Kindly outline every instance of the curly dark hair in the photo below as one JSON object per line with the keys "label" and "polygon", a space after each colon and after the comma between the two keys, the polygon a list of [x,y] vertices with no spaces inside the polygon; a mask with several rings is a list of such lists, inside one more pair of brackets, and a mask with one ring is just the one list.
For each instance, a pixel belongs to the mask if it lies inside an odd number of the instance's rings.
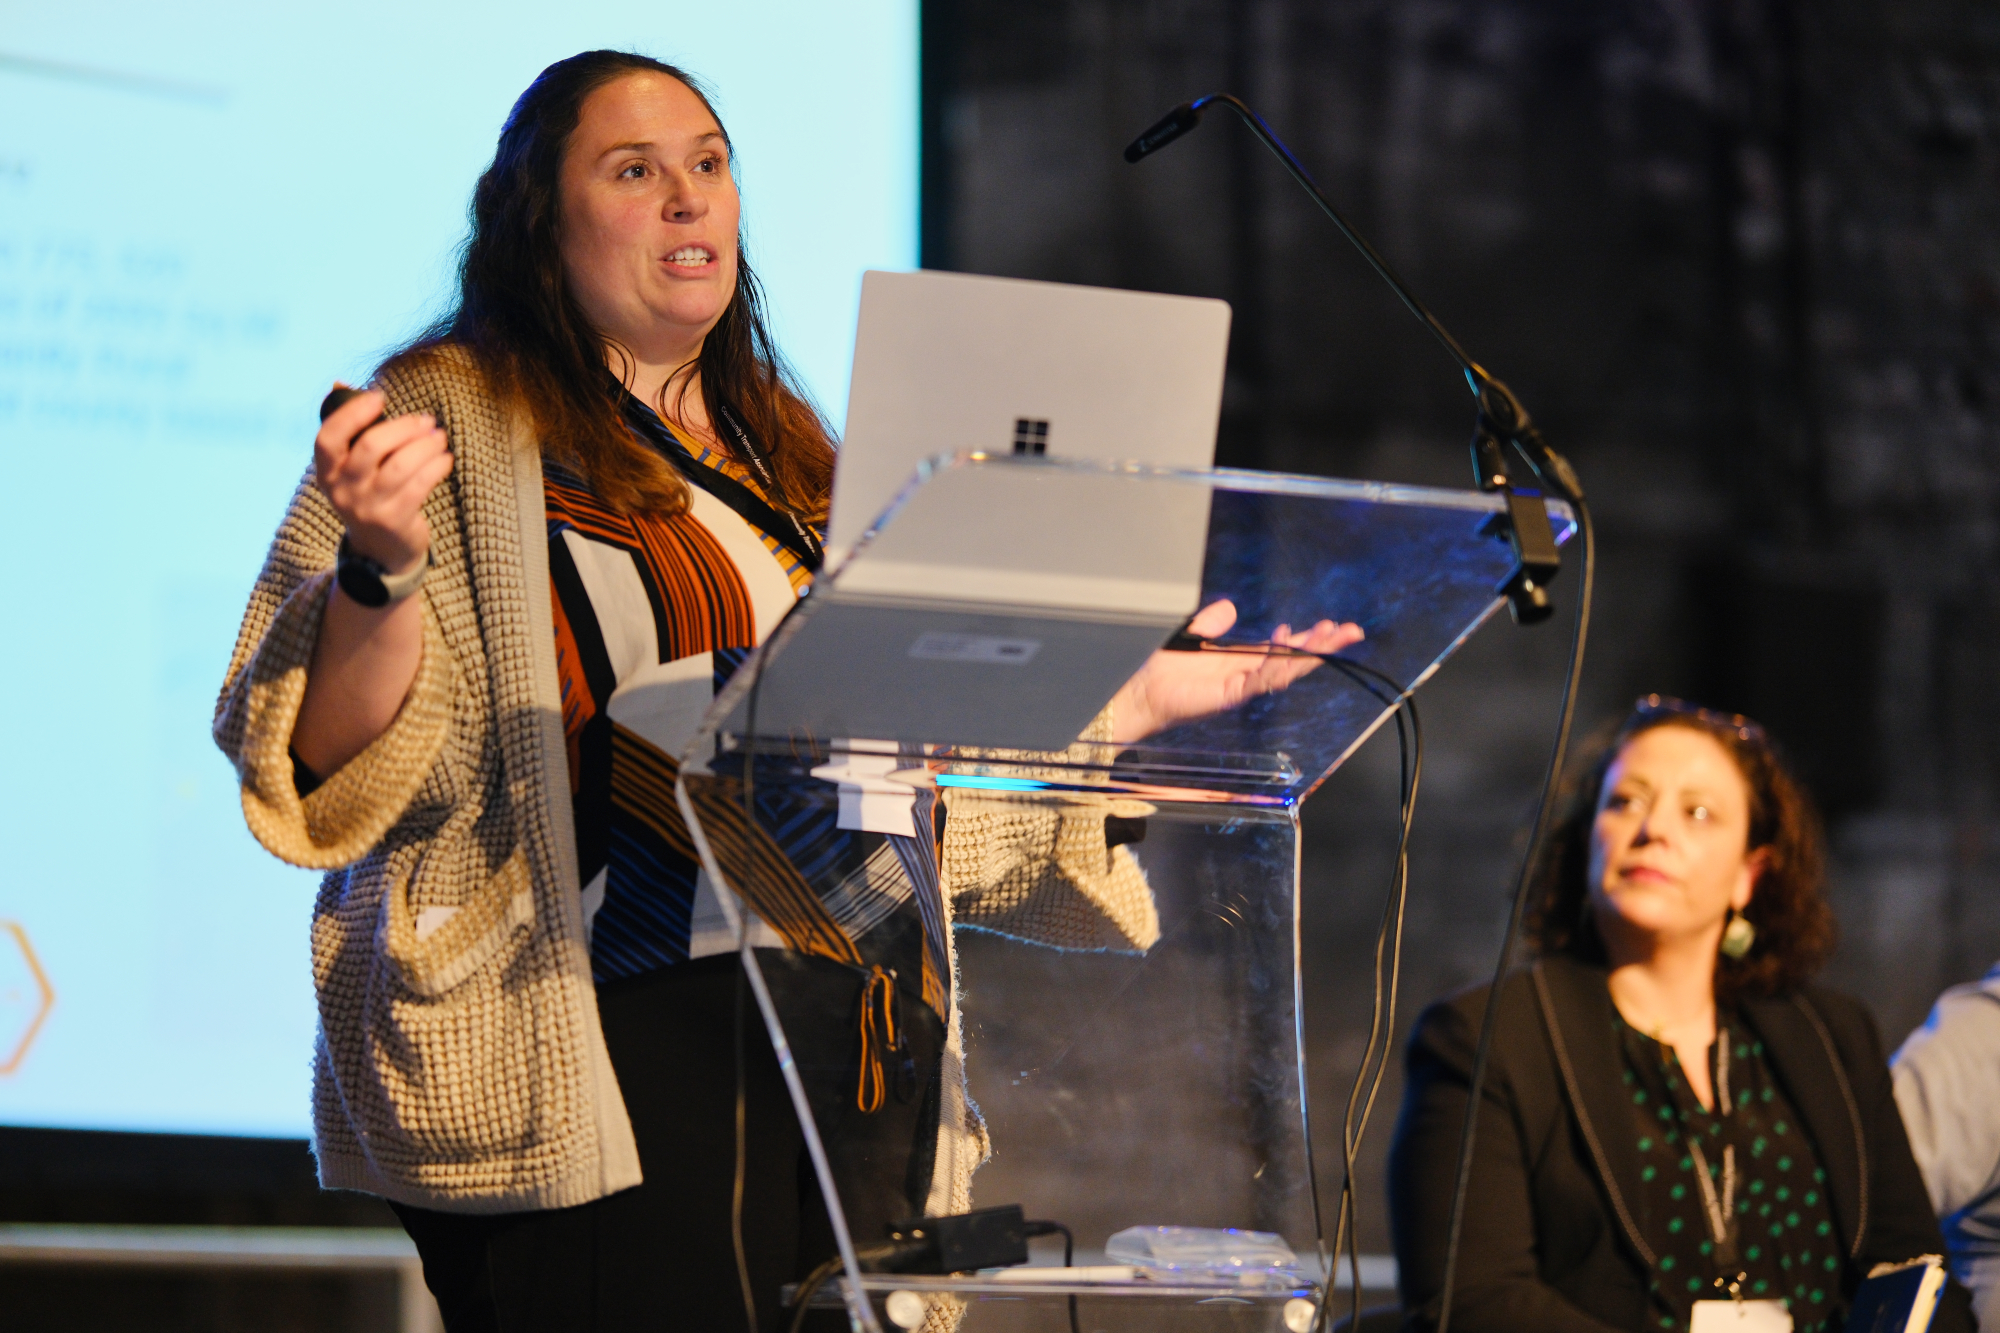
{"label": "curly dark hair", "polygon": [[1719,956],[1716,983],[1719,999],[1741,994],[1774,995],[1795,989],[1812,977],[1833,952],[1837,927],[1824,893],[1824,846],[1821,822],[1812,803],[1772,745],[1753,724],[1700,710],[1661,707],[1655,695],[1622,721],[1603,728],[1588,752],[1592,757],[1565,785],[1565,812],[1537,868],[1537,905],[1528,929],[1539,954],[1563,954],[1600,965],[1608,960],[1588,904],[1588,868],[1596,813],[1608,769],[1634,736],[1661,726],[1679,726],[1710,736],[1729,754],[1745,781],[1749,795],[1748,850],[1766,849],[1767,861],[1744,915],[1757,930],[1751,949],[1741,959]]}
{"label": "curly dark hair", "polygon": [[[687,505],[686,483],[669,463],[637,439],[621,419],[616,391],[606,373],[607,338],[591,325],[566,285],[560,251],[559,177],[563,158],[588,96],[608,83],[635,73],[656,73],[679,81],[715,112],[699,81],[685,71],[646,55],[597,49],[552,64],[519,96],[501,132],[493,161],[476,183],[471,206],[471,229],[459,262],[459,298],[453,309],[388,361],[391,366],[453,344],[469,350],[499,390],[527,405],[548,454],[583,475],[604,502],[623,512],[677,513]],[[834,450],[827,424],[803,394],[769,332],[760,284],[751,269],[739,230],[736,292],[698,354],[697,373],[710,409],[724,403],[739,418],[769,459],[778,492],[771,501],[810,521],[824,520],[830,497]],[[657,409],[670,416],[664,387]]]}

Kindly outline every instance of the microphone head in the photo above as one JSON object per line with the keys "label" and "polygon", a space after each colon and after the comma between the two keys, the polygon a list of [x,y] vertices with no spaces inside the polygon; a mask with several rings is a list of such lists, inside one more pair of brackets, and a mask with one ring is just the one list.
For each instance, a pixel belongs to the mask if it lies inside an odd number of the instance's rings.
{"label": "microphone head", "polygon": [[1200,111],[1194,102],[1177,107],[1135,139],[1124,151],[1124,158],[1129,163],[1135,163],[1197,127],[1200,121]]}

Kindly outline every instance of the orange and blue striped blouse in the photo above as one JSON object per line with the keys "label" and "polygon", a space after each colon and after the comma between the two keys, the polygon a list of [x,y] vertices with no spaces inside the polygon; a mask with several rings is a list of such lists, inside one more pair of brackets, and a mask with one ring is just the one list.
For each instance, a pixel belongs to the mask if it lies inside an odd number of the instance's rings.
{"label": "orange and blue striped blouse", "polygon": [[[601,984],[736,947],[736,942],[699,862],[675,799],[676,763],[718,690],[810,585],[813,573],[784,541],[754,525],[710,490],[734,483],[770,503],[760,480],[736,460],[676,433],[635,400],[626,405],[637,435],[651,447],[685,450],[698,466],[686,468],[691,504],[677,516],[619,514],[599,500],[583,478],[545,462],[544,482],[557,656],[578,849],[594,976]],[[837,804],[759,786],[759,822],[817,899],[803,914],[850,937],[863,934],[897,907],[922,918],[924,990],[941,1002],[945,956],[933,848],[928,841],[838,828]],[[754,923],[754,944],[798,947],[792,922]],[[824,952],[861,960],[843,939]]]}

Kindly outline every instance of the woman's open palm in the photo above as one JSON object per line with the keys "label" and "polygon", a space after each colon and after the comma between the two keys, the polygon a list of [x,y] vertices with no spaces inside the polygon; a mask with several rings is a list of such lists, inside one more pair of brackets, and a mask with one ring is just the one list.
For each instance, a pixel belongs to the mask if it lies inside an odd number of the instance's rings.
{"label": "woman's open palm", "polygon": [[[1282,690],[1321,665],[1316,657],[1277,652],[1278,647],[1298,649],[1311,654],[1331,654],[1365,638],[1360,625],[1322,620],[1309,628],[1294,632],[1289,625],[1278,625],[1264,651],[1250,645],[1192,651],[1159,650],[1119,692],[1114,707],[1114,742],[1127,745],[1178,723],[1235,709],[1255,697]],[[1236,624],[1237,609],[1225,598],[1206,606],[1189,622],[1188,633],[1198,639],[1218,639]]]}

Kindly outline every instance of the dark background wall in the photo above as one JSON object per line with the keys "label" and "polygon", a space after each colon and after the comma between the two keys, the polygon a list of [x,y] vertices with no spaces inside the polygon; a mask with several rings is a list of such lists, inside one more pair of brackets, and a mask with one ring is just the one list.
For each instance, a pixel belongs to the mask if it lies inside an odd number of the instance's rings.
{"label": "dark background wall", "polygon": [[[926,266],[1223,297],[1236,309],[1220,448],[1225,464],[1465,486],[1469,399],[1440,352],[1251,138],[1224,116],[1135,169],[1120,148],[1173,104],[1225,90],[1251,101],[1477,357],[1514,387],[1591,486],[1602,541],[1602,581],[1580,716],[1588,727],[1655,689],[1750,713],[1780,737],[1828,814],[1842,943],[1831,977],[1868,998],[1893,1046],[1940,990],[2000,958],[2000,594],[1996,332],[2000,332],[2000,10],[1949,0],[1398,0],[926,0]],[[1555,709],[1567,632],[1561,619],[1536,631],[1491,625],[1426,690],[1427,778],[1417,823],[1405,1011],[1488,973]],[[1307,803],[1309,1037],[1323,1161],[1336,1160],[1334,1115],[1366,1035],[1367,940],[1390,866],[1395,742],[1381,738]],[[1394,1106],[1394,1074],[1366,1154],[1363,1246],[1387,1249],[1379,1169]]]}

